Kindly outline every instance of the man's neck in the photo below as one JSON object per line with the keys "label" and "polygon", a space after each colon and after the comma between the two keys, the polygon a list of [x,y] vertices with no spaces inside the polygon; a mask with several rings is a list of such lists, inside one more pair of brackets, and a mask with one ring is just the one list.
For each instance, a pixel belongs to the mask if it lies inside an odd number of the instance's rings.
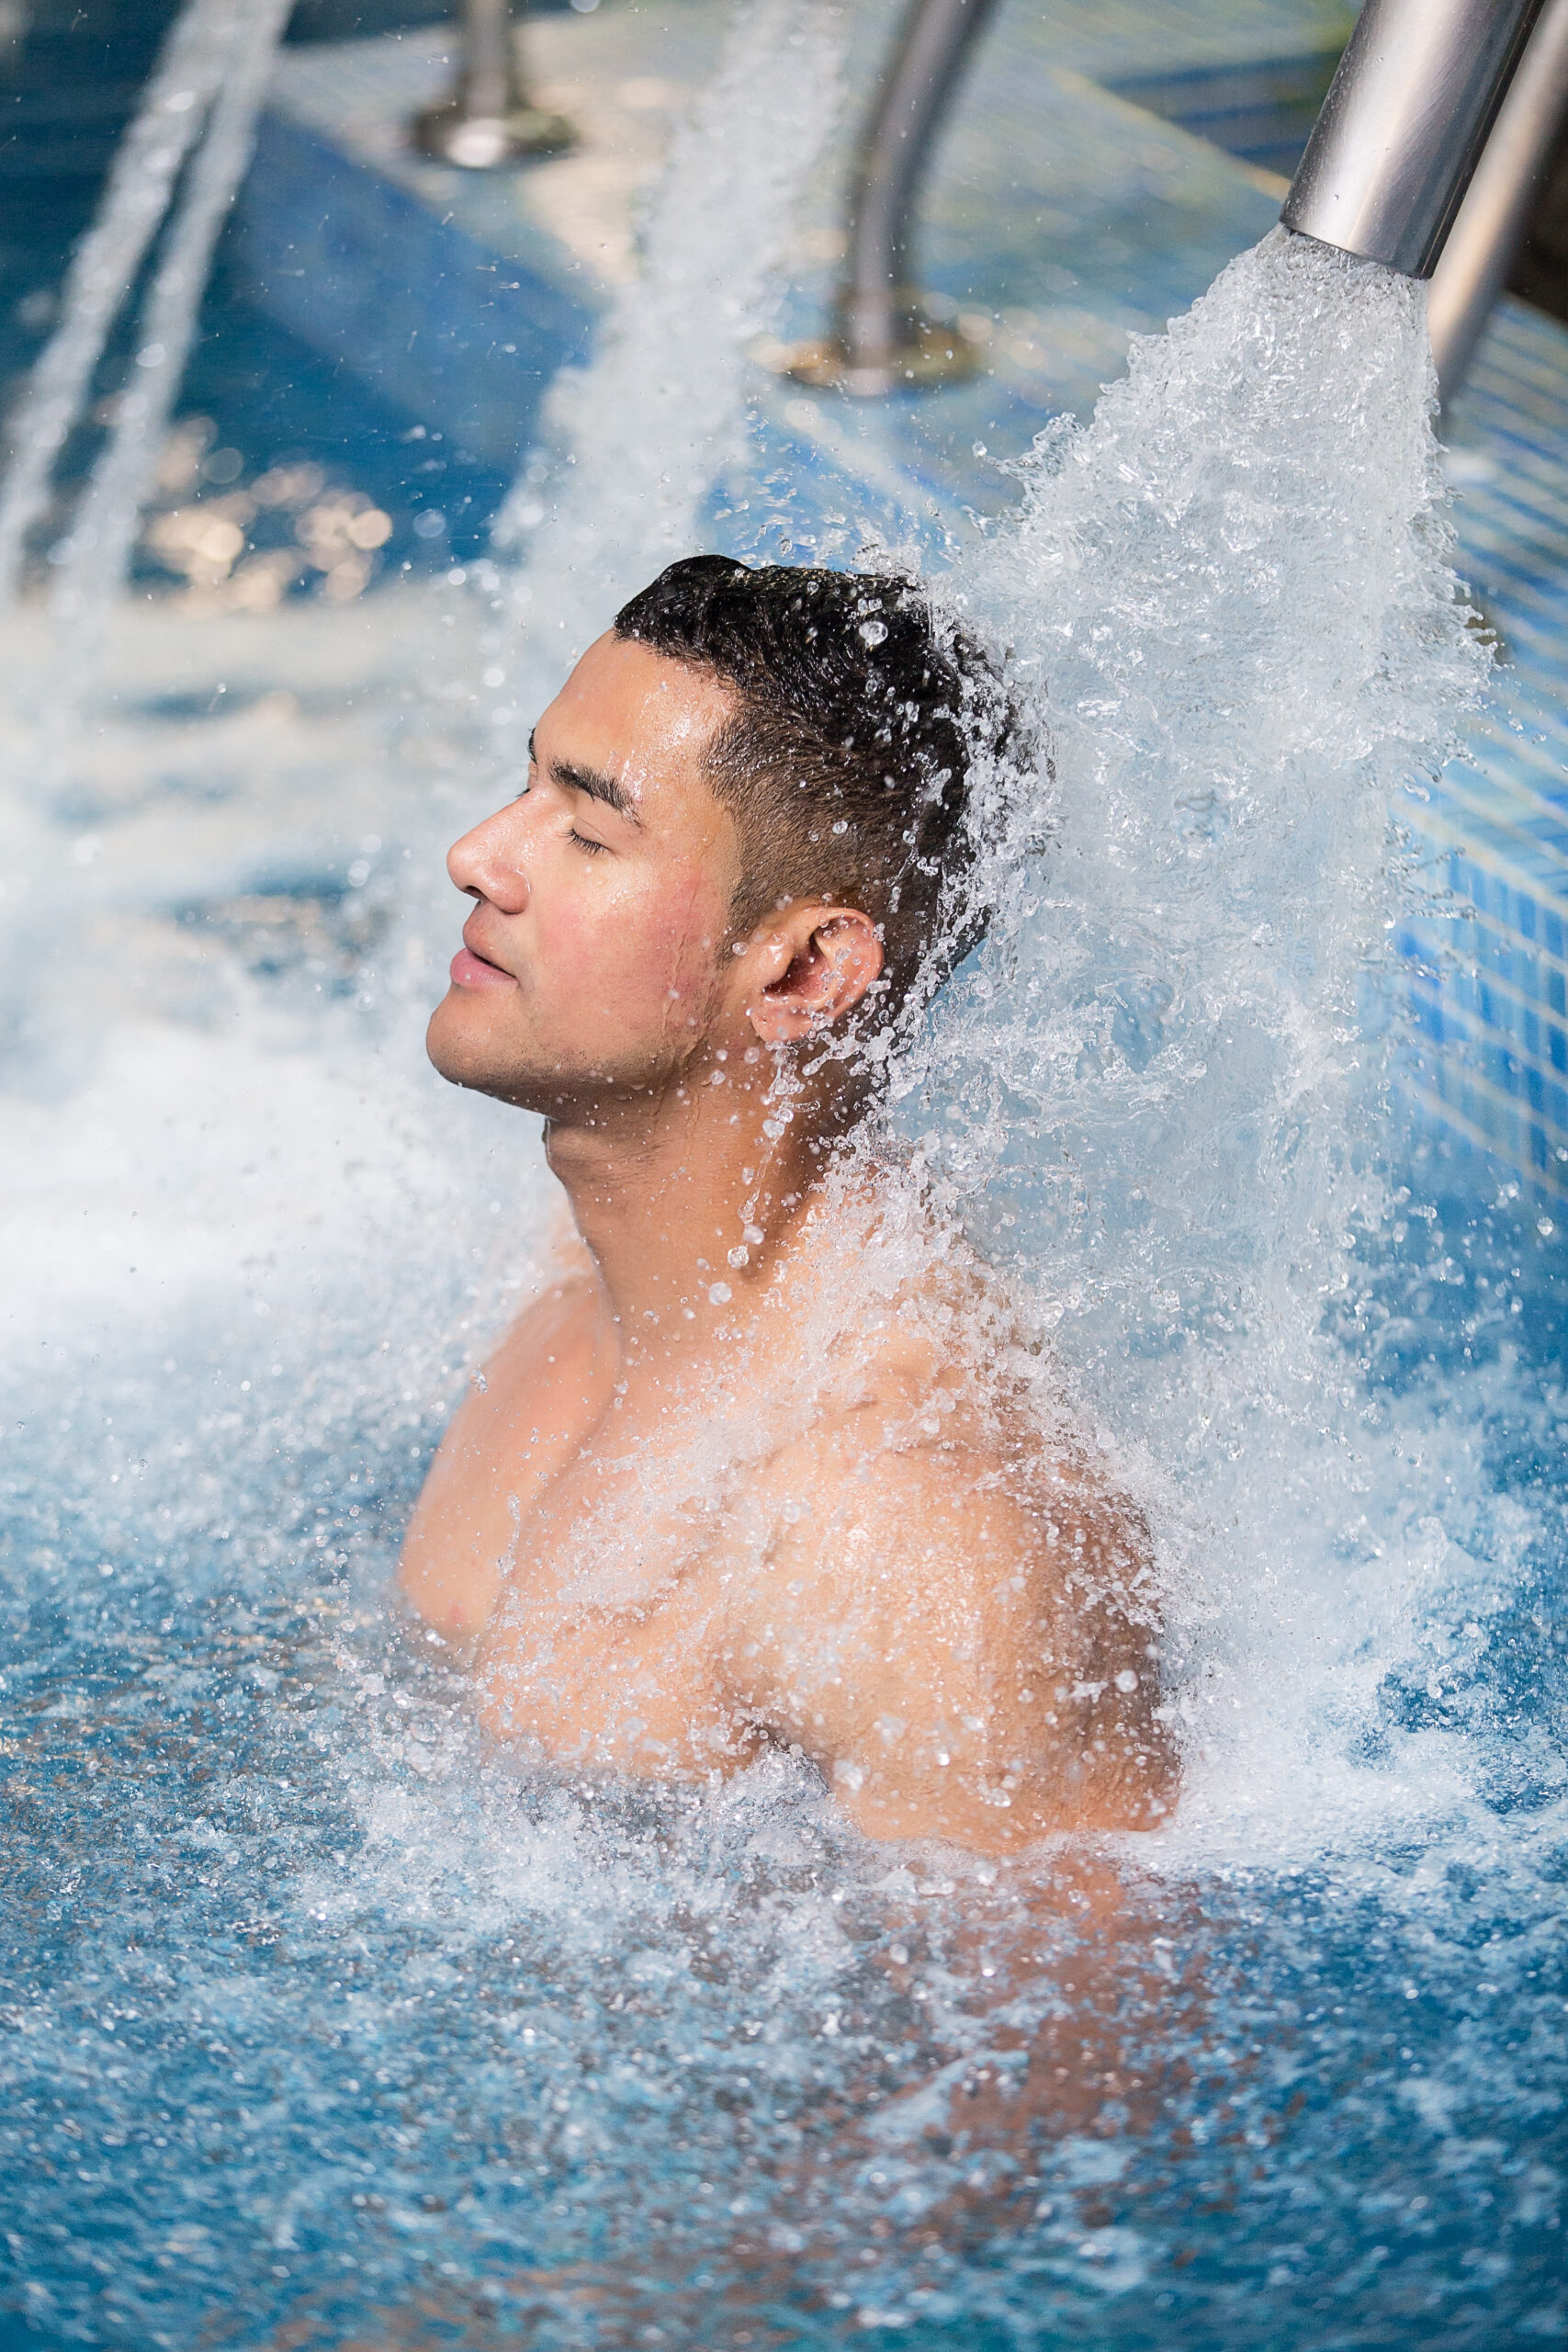
{"label": "man's neck", "polygon": [[546,1134],[548,1162],[568,1193],[579,1230],[595,1263],[610,1320],[628,1362],[697,1350],[724,1325],[748,1318],[792,1240],[830,1162],[830,1139],[844,1131],[808,1088],[781,1083],[770,1066],[757,1070],[694,1071],[648,1105],[598,1105],[590,1115],[549,1122]]}

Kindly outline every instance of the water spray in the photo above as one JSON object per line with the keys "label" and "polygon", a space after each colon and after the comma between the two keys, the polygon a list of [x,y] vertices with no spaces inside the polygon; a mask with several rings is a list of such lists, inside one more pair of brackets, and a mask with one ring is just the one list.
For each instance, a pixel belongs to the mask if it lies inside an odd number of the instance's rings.
{"label": "water spray", "polygon": [[120,394],[113,433],[62,555],[68,575],[57,610],[107,604],[118,592],[164,424],[184,370],[215,241],[246,166],[271,60],[288,14],[288,0],[190,0],[170,33],[139,113],[120,145],[96,219],[73,258],[59,323],[40,356],[11,435],[13,457],[0,493],[0,607],[16,600],[29,534],[48,510],[54,463],[86,408],[96,367],[172,204],[176,207],[168,249],[155,280],[135,381]]}

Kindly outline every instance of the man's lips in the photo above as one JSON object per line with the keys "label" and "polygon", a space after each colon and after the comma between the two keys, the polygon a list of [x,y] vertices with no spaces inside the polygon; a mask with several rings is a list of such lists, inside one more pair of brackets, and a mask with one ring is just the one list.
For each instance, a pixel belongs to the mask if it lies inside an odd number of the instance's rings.
{"label": "man's lips", "polygon": [[465,944],[455,956],[450,966],[450,978],[453,985],[474,989],[514,986],[513,976],[482,957]]}

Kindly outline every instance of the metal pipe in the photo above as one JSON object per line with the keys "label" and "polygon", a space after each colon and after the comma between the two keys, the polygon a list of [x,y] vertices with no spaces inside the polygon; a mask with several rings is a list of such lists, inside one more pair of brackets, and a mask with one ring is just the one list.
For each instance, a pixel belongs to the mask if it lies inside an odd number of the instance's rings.
{"label": "metal pipe", "polygon": [[996,0],[912,0],[879,85],[861,139],[853,176],[846,266],[835,305],[835,334],[828,343],[803,346],[785,357],[786,371],[801,380],[863,394],[877,394],[908,383],[929,383],[973,373],[979,353],[956,327],[942,326],[924,314],[911,282],[910,249],[919,195],[930,154],[975,41]]}
{"label": "metal pipe", "polygon": [[1431,276],[1543,0],[1365,0],[1280,214],[1287,228],[1417,278]]}
{"label": "metal pipe", "polygon": [[1474,348],[1501,292],[1528,231],[1534,204],[1568,106],[1568,0],[1547,0],[1510,86],[1432,277],[1428,297],[1428,323],[1441,400],[1450,401],[1462,384]]}
{"label": "metal pipe", "polygon": [[418,115],[412,126],[414,143],[425,155],[471,170],[491,169],[533,155],[559,152],[572,143],[576,133],[564,119],[536,107],[528,95],[516,54],[511,0],[462,0],[463,57],[457,85],[449,98]]}
{"label": "metal pipe", "polygon": [[917,194],[935,135],[952,101],[964,62],[995,0],[913,0],[900,39],[883,77],[857,159],[851,213],[846,274],[839,299],[839,325],[851,366],[887,365],[908,336],[912,302],[908,286],[911,235]]}
{"label": "metal pipe", "polygon": [[462,95],[473,118],[499,119],[506,115],[514,94],[511,36],[511,11],[506,0],[466,0],[463,21],[466,53]]}

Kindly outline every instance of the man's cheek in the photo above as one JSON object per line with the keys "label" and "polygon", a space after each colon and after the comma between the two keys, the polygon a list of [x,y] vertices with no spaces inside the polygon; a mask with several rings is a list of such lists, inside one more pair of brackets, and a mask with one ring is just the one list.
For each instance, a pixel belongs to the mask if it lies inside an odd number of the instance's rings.
{"label": "man's cheek", "polygon": [[667,985],[678,990],[682,1002],[690,1002],[711,984],[722,943],[722,917],[715,903],[710,878],[699,866],[677,875],[660,896],[659,929],[660,946],[668,974]]}
{"label": "man's cheek", "polygon": [[592,909],[562,910],[540,931],[537,985],[540,994],[547,994],[566,1017],[592,1020],[600,1012],[621,1015],[664,1002],[674,981],[677,955],[644,906],[604,901]]}

